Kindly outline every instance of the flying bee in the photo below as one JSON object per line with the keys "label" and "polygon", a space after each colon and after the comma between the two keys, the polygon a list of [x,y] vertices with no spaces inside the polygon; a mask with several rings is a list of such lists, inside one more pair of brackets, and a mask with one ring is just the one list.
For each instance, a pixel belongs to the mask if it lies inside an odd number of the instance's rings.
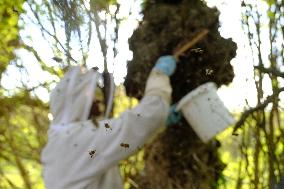
{"label": "flying bee", "polygon": [[91,157],[92,158],[95,156],[96,150],[92,150],[88,152],[90,153],[89,154]]}
{"label": "flying bee", "polygon": [[196,53],[201,53],[199,54],[203,53],[203,50],[200,48],[194,48],[196,49],[192,49],[189,51]]}
{"label": "flying bee", "polygon": [[98,67],[94,67],[92,68],[94,71],[98,71],[100,69]]}
{"label": "flying bee", "polygon": [[105,123],[105,128],[108,129],[112,130],[111,126],[107,123]]}
{"label": "flying bee", "polygon": [[63,60],[61,58],[57,57],[53,57],[52,59],[57,62],[62,62]]}
{"label": "flying bee", "polygon": [[120,146],[125,148],[129,148],[129,144],[125,143],[121,143]]}

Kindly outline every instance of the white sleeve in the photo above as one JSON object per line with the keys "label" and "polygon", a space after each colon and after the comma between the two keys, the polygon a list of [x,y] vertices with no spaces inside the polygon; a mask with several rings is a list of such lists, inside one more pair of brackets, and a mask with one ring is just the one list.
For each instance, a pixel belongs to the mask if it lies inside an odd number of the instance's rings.
{"label": "white sleeve", "polygon": [[172,88],[170,84],[170,80],[168,76],[160,72],[153,69],[150,74],[146,84],[145,91],[145,96],[159,96],[163,98],[166,102],[170,103],[171,99]]}
{"label": "white sleeve", "polygon": [[[96,167],[97,171],[102,171],[114,165],[119,161],[131,155],[144,145],[144,143],[154,136],[160,129],[165,128],[165,124],[169,109],[169,104],[171,93],[171,89],[168,77],[153,70],[146,85],[146,89],[145,96],[137,106],[131,110],[126,111],[118,118],[99,122],[99,127],[96,131],[96,142],[97,146],[96,161]],[[105,128],[109,126],[111,128]]]}
{"label": "white sleeve", "polygon": [[[131,155],[144,145],[145,142],[156,134],[159,129],[165,127],[165,123],[168,113],[169,106],[161,97],[155,96],[146,96],[137,107],[132,110],[127,111],[122,114],[119,118],[115,119],[106,120],[99,123],[99,127],[96,131],[96,143],[95,143],[97,151],[96,154],[96,163],[98,171],[106,169],[111,166],[115,165],[119,161]],[[110,128],[105,128],[105,124],[108,124]],[[124,147],[123,144],[128,145]]]}

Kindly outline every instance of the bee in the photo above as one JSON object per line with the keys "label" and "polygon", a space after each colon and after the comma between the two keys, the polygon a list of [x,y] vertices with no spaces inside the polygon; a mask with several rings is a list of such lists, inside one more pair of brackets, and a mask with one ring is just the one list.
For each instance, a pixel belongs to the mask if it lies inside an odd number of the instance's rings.
{"label": "bee", "polygon": [[239,134],[234,132],[234,133],[231,134],[234,136],[239,136]]}
{"label": "bee", "polygon": [[20,14],[20,13],[17,9],[13,7],[12,11],[13,9],[13,13],[14,12],[18,14]]}
{"label": "bee", "polygon": [[142,115],[138,113],[137,116],[140,117]]}
{"label": "bee", "polygon": [[61,58],[57,57],[53,57],[52,59],[57,62],[62,62],[63,60]]}
{"label": "bee", "polygon": [[129,148],[129,144],[125,143],[121,143],[120,146],[125,148]]}
{"label": "bee", "polygon": [[196,49],[191,49],[191,52],[198,53],[203,53],[203,50],[200,48],[194,48]]}
{"label": "bee", "polygon": [[105,128],[108,129],[112,130],[111,126],[107,123],[105,123]]}
{"label": "bee", "polygon": [[139,151],[143,149],[145,146],[145,145],[141,146],[137,146],[137,150]]}
{"label": "bee", "polygon": [[100,69],[98,67],[94,67],[92,68],[94,71],[98,71]]}
{"label": "bee", "polygon": [[95,155],[96,151],[97,150],[92,150],[88,152],[90,153],[89,154],[92,159]]}
{"label": "bee", "polygon": [[213,70],[208,69],[204,70],[206,71],[206,75],[211,75],[213,72]]}

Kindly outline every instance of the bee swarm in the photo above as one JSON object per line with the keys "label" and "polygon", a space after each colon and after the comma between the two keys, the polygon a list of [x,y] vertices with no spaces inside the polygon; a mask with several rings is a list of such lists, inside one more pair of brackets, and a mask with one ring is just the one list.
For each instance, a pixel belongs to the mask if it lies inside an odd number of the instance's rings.
{"label": "bee swarm", "polygon": [[[230,64],[231,59],[236,55],[236,44],[230,39],[225,39],[221,37],[218,30],[219,26],[219,11],[215,8],[209,8],[202,0],[151,0],[146,3],[143,12],[144,16],[143,20],[133,34],[129,41],[130,48],[133,52],[133,59],[127,65],[128,70],[124,85],[128,96],[142,98],[147,78],[156,61],[160,56],[172,54],[174,50],[189,41],[200,32],[204,29],[209,29],[208,35],[181,56],[175,74],[170,78],[173,89],[172,99],[174,103],[178,102],[182,97],[200,85],[210,81],[215,82],[219,87],[224,84],[229,84],[233,79],[234,75],[232,66]],[[208,144],[203,144],[192,130],[186,121],[183,119],[178,124],[167,128],[165,132],[159,134],[153,142],[145,148],[145,165],[144,176],[140,175],[133,179],[139,184],[140,188],[149,189],[153,188],[157,189],[168,188],[209,189],[215,184],[224,168],[224,164],[219,159],[217,155],[217,150],[220,145],[217,141],[212,141]]]}

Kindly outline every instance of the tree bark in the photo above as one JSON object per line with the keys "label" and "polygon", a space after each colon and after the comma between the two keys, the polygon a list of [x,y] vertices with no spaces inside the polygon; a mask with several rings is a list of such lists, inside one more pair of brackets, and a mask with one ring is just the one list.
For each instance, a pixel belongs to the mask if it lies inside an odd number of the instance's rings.
{"label": "tree bark", "polygon": [[[173,1],[167,0],[161,1],[156,0],[146,2],[143,12],[144,18],[130,39],[130,48],[133,52],[133,60],[128,63],[128,73],[124,84],[128,95],[140,98],[142,97],[146,81],[149,73],[159,56],[170,54],[187,42],[192,40],[196,35],[205,29],[209,30],[209,33],[193,47],[180,56],[175,74],[170,78],[173,89],[172,99],[175,104],[185,95],[200,85],[210,81],[214,82],[219,86],[230,83],[234,76],[232,67],[229,63],[236,53],[236,44],[230,39],[225,39],[221,37],[218,30],[219,24],[218,18],[219,12],[214,8],[208,8],[204,2],[199,0],[187,0]],[[206,189],[212,188],[216,185],[218,180],[225,165],[219,160],[217,150],[220,145],[219,141],[213,140],[206,144],[202,143],[186,121],[183,119],[178,124],[169,126],[164,132],[159,134],[154,141],[145,147],[145,165],[144,174],[135,179],[140,188],[180,188],[195,189],[199,188]]]}

